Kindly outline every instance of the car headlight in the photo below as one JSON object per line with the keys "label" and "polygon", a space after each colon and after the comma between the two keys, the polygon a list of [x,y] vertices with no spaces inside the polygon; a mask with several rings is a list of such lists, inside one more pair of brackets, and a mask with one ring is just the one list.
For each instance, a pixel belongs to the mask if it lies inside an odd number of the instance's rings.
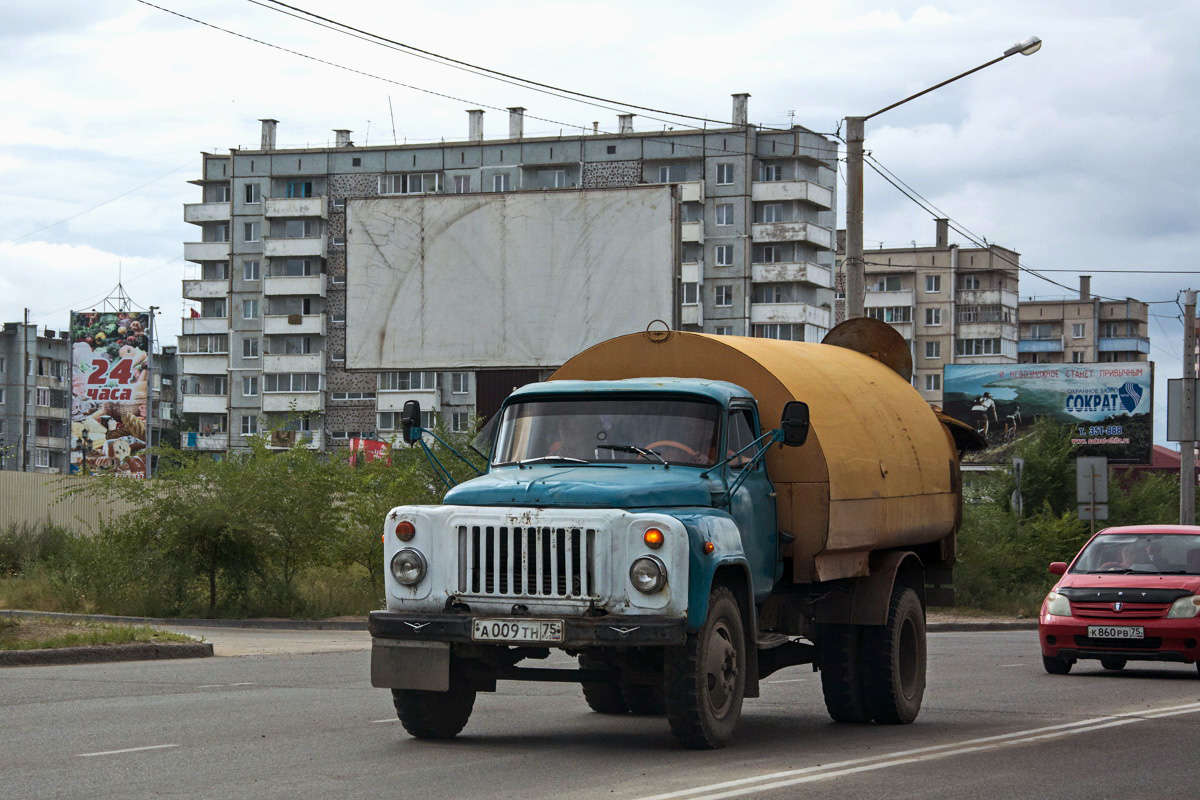
{"label": "car headlight", "polygon": [[1167,614],[1167,618],[1193,618],[1200,615],[1200,596],[1193,595],[1177,599],[1172,605]]}
{"label": "car headlight", "polygon": [[425,575],[427,570],[427,562],[425,558],[419,551],[409,548],[399,550],[392,559],[390,566],[393,577],[400,583],[404,585],[413,585],[419,583]]}
{"label": "car headlight", "polygon": [[646,594],[651,594],[660,590],[666,584],[667,572],[666,568],[661,560],[653,556],[644,556],[635,560],[630,567],[629,573],[630,581],[637,590]]}
{"label": "car headlight", "polygon": [[1070,603],[1067,597],[1056,592],[1051,592],[1047,595],[1046,602],[1046,613],[1050,615],[1067,617],[1071,615]]}

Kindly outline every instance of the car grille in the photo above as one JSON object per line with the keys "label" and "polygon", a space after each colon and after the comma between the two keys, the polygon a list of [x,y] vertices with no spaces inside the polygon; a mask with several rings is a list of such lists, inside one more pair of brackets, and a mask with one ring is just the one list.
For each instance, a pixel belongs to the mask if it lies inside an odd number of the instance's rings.
{"label": "car grille", "polygon": [[458,562],[459,592],[468,595],[578,599],[598,598],[595,579],[595,553],[597,530],[588,528],[562,528],[527,526],[509,526],[463,525],[458,528],[459,558]]}
{"label": "car grille", "polygon": [[1139,619],[1155,619],[1164,618],[1171,607],[1171,603],[1140,603],[1124,602],[1120,612],[1114,611],[1112,602],[1072,602],[1071,606],[1073,615],[1080,618],[1102,618],[1118,622],[1122,620]]}
{"label": "car grille", "polygon": [[1160,649],[1162,645],[1162,639],[1158,637],[1149,637],[1141,639],[1099,639],[1081,635],[1074,638],[1076,646],[1082,648],[1091,648],[1108,650],[1113,649],[1124,649],[1153,650]]}

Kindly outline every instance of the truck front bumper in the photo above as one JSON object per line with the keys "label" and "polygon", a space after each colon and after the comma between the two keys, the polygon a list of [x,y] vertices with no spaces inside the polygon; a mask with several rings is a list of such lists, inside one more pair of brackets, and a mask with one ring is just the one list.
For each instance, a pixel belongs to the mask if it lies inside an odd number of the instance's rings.
{"label": "truck front bumper", "polygon": [[[523,643],[523,646],[546,646],[567,649],[599,647],[672,646],[686,643],[686,619],[645,615],[614,617],[560,617],[564,623],[564,641],[549,643]],[[490,618],[482,614],[409,613],[374,611],[369,614],[368,629],[374,639],[425,642],[471,643],[472,620]]]}

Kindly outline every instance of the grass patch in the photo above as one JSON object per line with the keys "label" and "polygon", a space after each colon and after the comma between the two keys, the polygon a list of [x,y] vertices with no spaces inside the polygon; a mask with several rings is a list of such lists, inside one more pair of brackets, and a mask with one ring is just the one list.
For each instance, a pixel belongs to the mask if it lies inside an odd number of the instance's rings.
{"label": "grass patch", "polygon": [[115,645],[138,642],[151,643],[194,642],[193,637],[157,630],[149,627],[44,618],[27,618],[5,617],[0,619],[0,650],[18,650],[51,649],[98,645]]}

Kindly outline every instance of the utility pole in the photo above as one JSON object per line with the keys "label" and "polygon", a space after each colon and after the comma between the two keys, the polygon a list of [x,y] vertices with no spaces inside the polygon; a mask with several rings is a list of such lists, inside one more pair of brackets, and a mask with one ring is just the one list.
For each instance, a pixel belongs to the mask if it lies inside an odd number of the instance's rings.
{"label": "utility pole", "polygon": [[1181,414],[1182,432],[1180,478],[1180,525],[1195,525],[1195,493],[1196,485],[1195,468],[1196,460],[1195,456],[1196,436],[1195,424],[1196,412],[1196,290],[1185,291],[1183,372]]}
{"label": "utility pole", "polygon": [[20,366],[22,373],[21,418],[19,463],[21,472],[28,471],[28,436],[29,374],[31,366],[29,352],[29,308],[24,308],[24,323],[22,329],[22,362]]}

